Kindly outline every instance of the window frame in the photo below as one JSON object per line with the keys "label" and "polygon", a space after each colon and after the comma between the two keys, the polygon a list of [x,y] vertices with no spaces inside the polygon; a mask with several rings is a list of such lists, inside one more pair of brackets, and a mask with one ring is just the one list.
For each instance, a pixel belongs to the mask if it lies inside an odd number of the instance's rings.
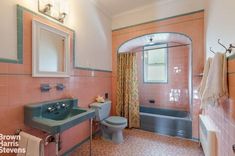
{"label": "window frame", "polygon": [[146,79],[145,73],[146,69],[145,64],[146,66],[145,61],[145,57],[144,57],[146,50],[145,52],[145,47],[148,47],[160,45],[166,45],[166,47],[168,47],[168,43],[156,43],[158,44],[147,45],[143,46],[142,55],[143,58],[142,59],[143,61],[142,62],[143,74],[142,72],[143,78],[143,83],[148,84],[168,84],[169,73],[168,68],[169,67],[168,62],[168,54],[169,50],[168,48],[164,48],[166,49],[165,61],[166,67],[165,71],[167,72],[165,72],[166,76],[166,81],[148,81],[144,80]]}

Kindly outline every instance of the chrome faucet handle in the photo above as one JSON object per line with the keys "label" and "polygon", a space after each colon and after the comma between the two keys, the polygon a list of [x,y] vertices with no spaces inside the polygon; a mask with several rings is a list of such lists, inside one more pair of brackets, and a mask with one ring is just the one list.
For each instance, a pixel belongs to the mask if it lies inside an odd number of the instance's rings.
{"label": "chrome faucet handle", "polygon": [[61,106],[62,108],[66,109],[71,106],[68,104],[63,103]]}
{"label": "chrome faucet handle", "polygon": [[47,110],[48,112],[52,112],[55,111],[55,108],[51,107],[48,107]]}
{"label": "chrome faucet handle", "polygon": [[64,103],[61,105],[64,109],[66,106],[66,104]]}
{"label": "chrome faucet handle", "polygon": [[58,103],[56,103],[55,107],[57,110],[61,108],[61,105]]}

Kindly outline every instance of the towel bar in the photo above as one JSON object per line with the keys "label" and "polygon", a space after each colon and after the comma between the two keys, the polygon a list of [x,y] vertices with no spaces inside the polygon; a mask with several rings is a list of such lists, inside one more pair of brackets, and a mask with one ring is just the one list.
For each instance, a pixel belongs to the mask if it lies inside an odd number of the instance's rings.
{"label": "towel bar", "polygon": [[19,135],[22,130],[20,129],[18,129],[16,130],[14,135]]}
{"label": "towel bar", "polygon": [[[229,44],[229,48],[228,48],[220,42],[220,39],[218,39],[218,44],[222,46],[225,50],[225,54],[228,53],[230,54],[235,47],[233,44]],[[212,50],[212,47],[210,47],[210,51],[215,54],[215,51]]]}
{"label": "towel bar", "polygon": [[[51,135],[48,135],[48,137],[47,135],[45,139],[41,139],[43,140],[43,143],[45,146],[52,142],[55,142],[55,137]],[[20,135],[20,132],[24,131],[21,129],[17,129],[14,134],[15,135]],[[20,140],[15,140],[18,141]]]}

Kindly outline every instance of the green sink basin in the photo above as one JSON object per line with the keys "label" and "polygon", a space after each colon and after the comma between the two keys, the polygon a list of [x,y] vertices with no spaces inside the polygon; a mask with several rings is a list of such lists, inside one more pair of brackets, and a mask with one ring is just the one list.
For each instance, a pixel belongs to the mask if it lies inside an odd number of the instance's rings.
{"label": "green sink basin", "polygon": [[51,119],[54,120],[59,120],[57,121],[62,120],[63,120],[71,118],[78,115],[86,112],[86,110],[78,109],[71,109],[69,113],[65,115],[57,117],[58,118]]}
{"label": "green sink basin", "polygon": [[55,134],[60,133],[84,121],[94,117],[96,115],[95,114],[94,110],[90,109],[79,108],[77,105],[78,100],[76,99],[64,99],[60,100],[52,101],[40,103],[27,105],[24,108],[24,120],[25,124],[34,128],[36,128],[46,132],[50,134]]}

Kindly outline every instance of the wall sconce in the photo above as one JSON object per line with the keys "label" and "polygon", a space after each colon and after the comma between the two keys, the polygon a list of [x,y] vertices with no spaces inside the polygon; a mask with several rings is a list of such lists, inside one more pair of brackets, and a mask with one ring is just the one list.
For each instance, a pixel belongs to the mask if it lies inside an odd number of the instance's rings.
{"label": "wall sconce", "polygon": [[44,13],[49,14],[50,14],[51,10],[52,4],[46,4],[44,9],[43,10]]}
{"label": "wall sconce", "polygon": [[68,2],[64,0],[38,0],[38,11],[43,14],[48,16],[62,23],[64,23],[64,21],[68,14],[69,8]]}
{"label": "wall sconce", "polygon": [[60,22],[64,23],[64,20],[67,14],[64,12],[62,13],[61,13],[58,19]]}

